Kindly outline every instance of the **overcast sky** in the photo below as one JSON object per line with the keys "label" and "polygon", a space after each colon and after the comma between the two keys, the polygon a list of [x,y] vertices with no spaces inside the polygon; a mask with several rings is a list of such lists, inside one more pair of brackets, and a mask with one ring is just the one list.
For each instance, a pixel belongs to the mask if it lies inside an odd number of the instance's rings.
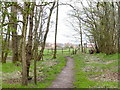
{"label": "overcast sky", "polygon": [[[71,10],[73,9],[69,6],[65,5],[61,5],[59,6],[59,10],[58,25],[58,32],[57,39],[57,43],[68,43],[79,44],[80,42],[81,41],[77,38],[73,38],[75,37],[73,36],[78,37],[78,35],[76,35],[76,33],[73,29],[70,24],[67,20],[69,20],[70,22],[71,18],[66,14],[68,14],[70,10]],[[55,27],[54,25],[51,29],[50,27],[50,30],[48,34],[47,41],[47,42],[54,43],[54,39],[55,35],[54,36]],[[66,3],[71,3],[76,6],[80,6],[78,7],[81,8],[80,4],[70,2],[72,1],[76,2],[74,1],[80,1],[78,0],[59,0],[59,2]],[[53,13],[52,15],[52,19],[50,20],[53,20],[55,24],[55,21],[56,13]],[[83,36],[83,42],[86,42],[85,36]],[[26,0],[18,0],[19,2],[24,1]],[[54,1],[52,0],[46,0],[49,1]],[[84,1],[83,3],[85,3],[85,0]],[[20,15],[19,18],[21,18]],[[13,0],[9,0],[11,1]],[[35,0],[37,1],[39,0]],[[21,34],[20,32],[19,34]]]}
{"label": "overcast sky", "polygon": [[[72,10],[72,8],[70,6],[62,5],[60,6],[59,7],[59,15],[58,26],[58,30],[57,43],[70,43],[79,44],[79,42],[80,44],[79,39],[75,38],[74,37],[73,35],[77,36],[76,37],[79,35],[75,35],[75,34],[77,33],[73,30],[74,29],[70,27],[70,23],[66,20],[71,20],[69,16],[67,15],[70,10]],[[50,31],[48,35],[47,42],[55,43],[54,42],[54,28],[53,26],[52,31],[50,28],[51,31]],[[64,3],[66,3],[64,2],[70,3],[70,0],[61,0],[59,1]],[[56,13],[55,15],[54,13],[52,18],[55,18]],[[84,36],[83,38],[85,38]]]}
{"label": "overcast sky", "polygon": [[[75,37],[73,36],[78,37],[78,35],[76,35],[76,33],[70,25],[70,23],[66,20],[71,20],[71,18],[67,15],[72,8],[70,6],[64,5],[60,5],[59,8],[59,15],[58,26],[58,30],[57,43],[70,43],[79,44],[80,42],[80,40],[76,38],[73,38]],[[47,41],[47,42],[54,43],[54,36],[55,38],[54,33],[55,27],[51,27],[53,28],[50,28],[50,30],[48,34]],[[73,3],[71,2],[76,2],[81,1],[79,0],[59,0],[59,2],[66,3],[70,3],[75,6],[80,7],[78,8],[82,8],[79,2],[79,4],[77,3]],[[56,13],[53,13],[52,17],[52,21],[53,19],[55,24],[55,19]],[[83,42],[87,42],[85,41],[87,40],[85,35],[83,35]],[[84,5],[88,4],[86,2],[86,0],[80,0],[85,4]],[[26,1],[24,0],[16,0],[20,2],[22,1]],[[52,0],[45,0],[48,1],[54,1]],[[6,0],[0,0],[3,1],[8,1]],[[15,1],[13,0],[8,0],[11,1]],[[97,1],[97,0],[93,0],[95,1]],[[40,0],[35,0],[38,1]],[[30,0],[26,0],[28,1]],[[94,1],[92,0],[90,0],[92,1]]]}

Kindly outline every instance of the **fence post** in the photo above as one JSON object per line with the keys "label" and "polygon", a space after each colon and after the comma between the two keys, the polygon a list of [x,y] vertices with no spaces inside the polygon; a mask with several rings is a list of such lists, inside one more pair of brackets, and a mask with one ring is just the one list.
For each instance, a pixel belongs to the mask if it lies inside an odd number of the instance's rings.
{"label": "fence post", "polygon": [[49,48],[48,50],[48,55],[49,53]]}
{"label": "fence post", "polygon": [[77,54],[77,49],[75,49],[75,54]]}
{"label": "fence post", "polygon": [[72,54],[73,56],[74,54],[74,49],[73,47]]}
{"label": "fence post", "polygon": [[53,49],[51,47],[51,51],[53,55]]}
{"label": "fence post", "polygon": [[70,46],[69,48],[69,55],[70,53]]}

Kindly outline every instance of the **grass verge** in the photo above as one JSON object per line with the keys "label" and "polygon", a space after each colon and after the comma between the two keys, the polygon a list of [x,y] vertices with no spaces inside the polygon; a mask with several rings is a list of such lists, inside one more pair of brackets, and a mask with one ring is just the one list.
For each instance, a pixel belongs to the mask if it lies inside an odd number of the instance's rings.
{"label": "grass verge", "polygon": [[[117,62],[110,63],[110,64],[94,63],[87,63],[85,62],[86,58],[85,59],[86,55],[87,54],[78,54],[73,56],[75,64],[75,69],[74,67],[75,73],[75,79],[74,86],[77,88],[117,88],[118,86],[118,82],[110,81],[106,81],[94,80],[90,79],[90,76],[100,76],[100,75],[105,73],[106,72],[100,71],[101,69],[104,70],[111,70],[111,72],[117,72],[117,68],[112,70],[112,68],[116,67],[118,64]],[[117,59],[117,54],[112,55],[108,56],[107,56],[103,54],[96,54],[92,56],[95,56],[97,58],[103,59],[101,60],[105,62],[108,61],[113,60],[113,59],[117,61],[118,57]],[[88,66],[93,67],[94,67],[92,71],[84,71],[83,69]],[[100,70],[96,71],[95,71],[98,67]],[[89,60],[91,56],[89,56],[88,58]],[[88,69],[90,69],[89,67]]]}
{"label": "grass verge", "polygon": [[[2,82],[2,88],[45,88],[49,87],[52,83],[52,81],[56,78],[57,74],[59,74],[66,64],[66,59],[64,57],[68,54],[61,55],[63,54],[58,54],[57,57],[57,59],[51,59],[50,57],[52,56],[48,55],[50,56],[44,56],[44,60],[42,61],[37,62],[37,73],[38,71],[37,76],[38,76],[42,78],[42,80],[37,82],[37,85],[36,85],[32,82],[29,83],[28,86],[22,86],[21,83],[11,83],[13,84]],[[3,73],[12,73],[17,71],[21,71],[21,66],[15,66],[15,65],[11,63],[7,63],[2,65],[3,69],[3,71],[2,69]],[[33,64],[31,64],[30,71],[32,73],[31,76],[33,75]],[[50,64],[52,63],[57,63],[55,64]]]}

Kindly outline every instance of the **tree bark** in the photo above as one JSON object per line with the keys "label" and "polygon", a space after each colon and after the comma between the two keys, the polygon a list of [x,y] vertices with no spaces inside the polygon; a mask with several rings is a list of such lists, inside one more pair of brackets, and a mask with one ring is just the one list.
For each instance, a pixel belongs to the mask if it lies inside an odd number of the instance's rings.
{"label": "tree bark", "polygon": [[118,53],[120,53],[120,0],[118,3],[118,50],[119,48]]}
{"label": "tree bark", "polygon": [[[3,33],[2,35],[3,31],[3,27],[1,27],[1,31],[2,41],[2,50],[1,54],[2,58],[2,63],[6,63],[6,60],[9,52],[9,48],[10,34],[10,25],[7,26],[8,31],[7,29],[7,33],[4,40],[3,37]],[[5,15],[3,15],[2,22],[2,26],[5,20],[5,17],[8,17],[8,22],[10,22],[9,18],[10,20],[9,15],[4,14],[5,13],[8,13],[8,11],[9,10],[5,9],[6,10],[1,12]]]}
{"label": "tree bark", "polygon": [[81,25],[81,21],[79,21],[80,27],[80,37],[81,41],[80,39],[81,45],[81,51],[83,54],[83,48],[82,37],[82,30]]}
{"label": "tree bark", "polygon": [[57,0],[57,8],[56,17],[56,21],[55,34],[55,42],[54,53],[53,58],[55,59],[56,58],[57,48],[57,35],[58,23],[58,2],[60,1]]}
{"label": "tree bark", "polygon": [[30,62],[32,58],[32,44],[33,38],[32,40],[33,36],[33,24],[34,10],[34,5],[32,4],[31,10],[32,10],[30,14],[29,21],[30,24],[29,29],[28,42],[26,46],[26,53],[27,67],[27,75],[29,78],[29,74]]}
{"label": "tree bark", "polygon": [[26,1],[24,4],[25,13],[23,15],[24,25],[23,23],[22,37],[22,85],[26,86],[28,83],[27,70],[27,66],[26,53],[26,37],[27,27],[28,17],[28,13],[26,13],[29,8],[29,5]]}
{"label": "tree bark", "polygon": [[38,60],[42,60],[40,59],[44,56],[43,55],[44,50],[47,37],[47,35],[49,31],[49,27],[51,18],[52,12],[54,8],[55,4],[55,2],[53,2],[53,4],[50,10],[50,11],[47,24],[47,28],[45,33],[44,38],[42,45],[42,46],[39,57],[38,56]]}
{"label": "tree bark", "polygon": [[[16,23],[17,19],[17,10],[13,5],[11,8],[11,14],[12,12],[11,18],[11,22],[15,22],[15,24],[13,24],[11,30],[12,28],[12,55],[13,53],[12,57],[12,61],[14,64],[17,60],[18,62],[18,47],[17,34],[17,21]],[[16,4],[15,1],[14,3]]]}

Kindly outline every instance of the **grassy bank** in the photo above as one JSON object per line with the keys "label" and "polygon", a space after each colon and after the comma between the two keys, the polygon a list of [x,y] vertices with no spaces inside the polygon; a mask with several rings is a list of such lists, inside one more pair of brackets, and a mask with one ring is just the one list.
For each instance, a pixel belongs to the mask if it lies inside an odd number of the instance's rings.
{"label": "grassy bank", "polygon": [[78,54],[74,56],[73,56],[75,63],[75,79],[74,86],[77,88],[117,88],[118,86],[118,82],[114,79],[117,76],[114,76],[114,78],[113,77],[113,73],[116,74],[118,71],[118,55],[116,54],[112,55],[98,54],[93,55],[85,54]]}
{"label": "grassy bank", "polygon": [[[67,53],[63,55],[63,54],[58,53],[57,58],[58,59],[52,59],[52,55],[51,54],[47,55],[44,56],[44,60],[42,61],[38,61],[37,64],[37,72],[38,82],[36,86],[33,81],[34,80],[29,81],[29,82],[28,86],[21,86],[21,82],[20,81],[16,81],[16,78],[20,78],[20,75],[18,75],[18,72],[21,72],[21,64],[18,66],[15,65],[10,62],[7,63],[2,65],[2,69],[4,81],[2,83],[2,87],[5,88],[45,88],[49,87],[52,83],[52,81],[56,78],[57,74],[59,74],[66,64],[66,59],[64,57],[69,54],[67,54]],[[30,68],[30,76],[34,77],[33,76],[33,70],[34,66],[33,65],[33,61]]]}

